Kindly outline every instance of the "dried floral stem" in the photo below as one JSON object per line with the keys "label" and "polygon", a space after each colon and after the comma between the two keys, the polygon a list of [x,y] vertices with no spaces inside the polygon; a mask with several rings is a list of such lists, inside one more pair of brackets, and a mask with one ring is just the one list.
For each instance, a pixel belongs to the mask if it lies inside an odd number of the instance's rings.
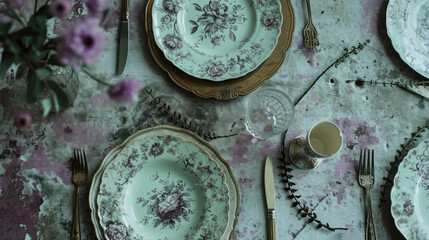
{"label": "dried floral stem", "polygon": [[406,138],[404,139],[407,141],[405,144],[401,144],[399,150],[397,150],[397,154],[395,157],[394,161],[390,162],[390,168],[391,169],[387,170],[388,174],[387,177],[383,177],[383,180],[385,180],[385,182],[382,186],[382,188],[379,206],[380,208],[386,200],[384,199],[389,187],[390,189],[393,185],[393,179],[397,171],[397,169],[399,165],[408,153],[413,147],[415,147],[417,140],[422,136],[421,134],[426,131],[429,127],[429,121],[427,121],[424,126],[420,127],[418,127],[416,132],[411,133],[410,139]]}
{"label": "dried floral stem", "polygon": [[354,80],[347,80],[344,82],[349,83],[354,83],[357,85],[362,85],[365,83],[369,84],[370,85],[380,85],[393,87],[394,86],[398,86],[402,87],[407,86],[413,87],[411,86],[429,86],[429,81],[414,82],[410,81],[405,82],[397,81],[389,82],[383,81],[365,80],[361,79],[358,79]]}
{"label": "dried floral stem", "polygon": [[175,111],[172,111],[170,106],[166,103],[162,103],[159,97],[155,97],[152,92],[152,89],[150,89],[144,88],[145,92],[151,97],[151,105],[154,105],[158,107],[159,111],[168,116],[169,121],[170,120],[176,125],[185,129],[191,130],[201,137],[207,140],[214,140],[214,139],[230,137],[238,135],[238,133],[227,135],[223,135],[221,136],[209,131],[201,130],[200,131],[198,125],[194,124],[192,124],[190,120],[188,118],[184,117],[179,113]]}
{"label": "dried floral stem", "polygon": [[350,50],[347,48],[344,49],[344,54],[326,68],[313,82],[307,89],[298,99],[295,103],[295,105],[299,105],[298,104],[302,99],[312,88],[321,77],[329,70],[333,67],[338,67],[339,64],[343,62],[352,54],[353,54],[357,55],[361,49],[362,51],[366,45],[370,42],[368,38],[364,43],[358,43],[358,45],[357,46],[353,46]]}
{"label": "dried floral stem", "polygon": [[290,163],[286,161],[286,156],[284,147],[286,136],[287,130],[284,134],[282,145],[283,146],[282,151],[282,158],[278,158],[282,164],[282,165],[278,167],[284,171],[281,175],[283,177],[282,181],[286,186],[283,190],[288,191],[289,195],[288,198],[293,201],[292,206],[298,208],[298,213],[303,217],[308,217],[307,223],[311,223],[313,222],[317,223],[316,229],[322,228],[322,227],[331,231],[340,230],[348,230],[348,228],[335,228],[330,226],[329,223],[322,223],[317,217],[317,213],[310,211],[308,207],[298,199],[302,196],[296,195],[298,190],[292,187],[297,184],[290,180],[294,177],[291,173],[293,169],[289,167]]}

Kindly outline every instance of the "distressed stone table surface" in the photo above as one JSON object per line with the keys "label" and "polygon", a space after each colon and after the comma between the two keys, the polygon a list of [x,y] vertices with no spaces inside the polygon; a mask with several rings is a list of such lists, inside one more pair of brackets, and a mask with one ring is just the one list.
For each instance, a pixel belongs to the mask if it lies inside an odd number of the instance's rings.
{"label": "distressed stone table surface", "polygon": [[[286,142],[305,132],[316,122],[327,120],[333,121],[339,125],[344,137],[343,147],[337,155],[324,161],[316,170],[293,170],[294,180],[301,198],[320,219],[334,227],[346,227],[350,230],[332,232],[322,229],[317,230],[316,225],[299,216],[283,187],[280,177],[276,176],[277,239],[364,239],[363,189],[358,186],[356,172],[360,148],[373,148],[376,152],[376,184],[372,191],[374,217],[377,239],[402,239],[401,235],[395,228],[388,203],[381,208],[377,207],[382,181],[392,160],[406,137],[429,118],[428,100],[398,88],[365,85],[359,86],[344,82],[349,79],[358,79],[390,81],[424,79],[403,63],[393,48],[386,33],[385,16],[387,1],[377,0],[334,0],[312,1],[313,20],[319,33],[320,45],[315,52],[304,49],[301,32],[306,21],[305,0],[292,0],[296,22],[293,43],[281,68],[275,76],[265,82],[261,87],[274,86],[288,93],[292,99],[297,99],[325,69],[344,53],[344,48],[350,48],[369,39],[368,45],[356,55],[353,54],[337,67],[327,71],[296,107],[295,118],[286,137]],[[95,173],[106,153],[136,131],[153,125],[170,123],[156,109],[150,106],[148,96],[142,91],[138,102],[117,105],[107,98],[106,88],[80,74],[80,92],[73,108],[41,119],[39,109],[25,104],[25,91],[22,81],[15,81],[11,75],[0,83],[0,239],[68,239],[71,226],[75,188],[71,181],[71,152],[73,147],[83,147],[87,150],[90,177]],[[246,132],[244,125],[245,110],[249,95],[230,101],[219,101],[199,98],[177,87],[156,64],[147,47],[143,18],[145,0],[132,0],[130,54],[124,77],[133,77],[141,81],[171,107],[197,122],[201,127],[221,135],[238,132],[237,136],[210,141],[230,164],[239,183],[242,196],[241,209],[235,239],[266,239],[266,223],[262,175],[265,156],[281,157],[281,136],[276,136],[263,141],[254,138]],[[120,0],[109,0],[107,4],[112,10],[104,26],[109,40],[93,68],[94,73],[113,82],[119,80],[114,74],[116,60],[116,39]],[[83,239],[94,239],[87,198],[90,184],[87,183],[81,197],[81,223]],[[13,116],[23,111],[31,111],[34,124],[28,129],[20,130],[13,126]],[[78,0],[74,13],[81,13],[82,0]]]}

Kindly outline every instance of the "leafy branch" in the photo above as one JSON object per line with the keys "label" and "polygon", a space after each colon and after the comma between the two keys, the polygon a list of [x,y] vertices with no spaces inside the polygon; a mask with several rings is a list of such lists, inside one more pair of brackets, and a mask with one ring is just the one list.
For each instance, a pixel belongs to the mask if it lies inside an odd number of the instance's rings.
{"label": "leafy branch", "polygon": [[317,224],[316,227],[317,229],[324,228],[331,231],[340,230],[348,230],[348,228],[341,228],[331,227],[328,223],[324,223],[320,220],[318,218],[316,213],[309,210],[308,206],[300,201],[301,196],[296,194],[298,190],[293,187],[297,184],[291,180],[293,178],[292,171],[293,169],[289,167],[292,164],[286,160],[285,148],[284,147],[286,136],[287,130],[284,134],[282,145],[283,146],[282,151],[282,158],[278,158],[282,164],[282,165],[278,167],[284,171],[280,174],[283,179],[281,181],[286,185],[283,189],[289,193],[288,198],[293,201],[292,206],[298,208],[298,215],[301,215],[301,217],[306,217],[308,218],[307,222],[310,223],[314,222]]}
{"label": "leafy branch", "polygon": [[333,67],[337,68],[341,63],[345,62],[345,60],[353,54],[356,55],[362,50],[363,50],[366,45],[371,41],[369,39],[364,42],[365,43],[360,43],[359,42],[357,46],[352,46],[352,49],[344,48],[344,54],[342,55],[335,61],[331,64],[320,74],[319,75],[307,89],[298,99],[299,100],[295,101],[295,105],[297,105],[302,99],[312,88],[319,79],[329,70]]}
{"label": "leafy branch", "polygon": [[397,150],[397,154],[394,159],[394,161],[390,162],[390,168],[391,169],[387,170],[388,174],[387,177],[382,177],[385,182],[382,186],[381,195],[379,205],[380,208],[382,206],[384,202],[386,202],[385,196],[389,188],[390,189],[393,185],[393,179],[397,171],[399,165],[411,149],[412,149],[416,146],[418,139],[422,137],[422,133],[429,129],[429,121],[427,121],[424,126],[420,127],[418,127],[416,131],[412,133],[411,134],[410,138],[405,138],[406,142],[405,144],[401,144],[399,150]]}
{"label": "leafy branch", "polygon": [[365,83],[369,85],[383,85],[384,87],[389,86],[391,87],[396,86],[402,87],[407,86],[411,87],[416,86],[429,86],[429,81],[423,81],[419,82],[409,81],[405,82],[397,81],[389,82],[385,81],[365,80],[361,79],[357,79],[355,80],[347,80],[344,82],[349,83],[354,83],[358,86],[363,86]]}
{"label": "leafy branch", "polygon": [[145,88],[144,90],[151,98],[150,105],[157,107],[160,112],[168,117],[168,120],[173,122],[177,126],[190,130],[194,132],[201,137],[207,140],[214,140],[214,139],[230,137],[238,135],[238,133],[233,134],[229,135],[223,135],[221,136],[209,131],[201,130],[198,124],[193,124],[193,122],[186,117],[182,117],[180,113],[175,110],[172,110],[170,106],[166,103],[161,101],[160,97],[154,97],[152,89]]}

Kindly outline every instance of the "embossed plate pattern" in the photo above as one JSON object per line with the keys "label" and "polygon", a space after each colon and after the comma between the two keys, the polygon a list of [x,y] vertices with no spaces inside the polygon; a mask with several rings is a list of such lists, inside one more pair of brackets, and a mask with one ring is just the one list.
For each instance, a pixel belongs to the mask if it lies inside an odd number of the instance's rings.
{"label": "embossed plate pattern", "polygon": [[403,60],[412,68],[419,73],[429,79],[429,0],[390,0],[387,9],[386,19],[387,31],[392,41],[393,46]]}
{"label": "embossed plate pattern", "polygon": [[166,57],[176,66],[188,74],[200,78],[216,81],[220,81],[240,77],[252,71],[268,58],[275,47],[279,36],[282,22],[281,6],[279,0],[155,0],[152,9],[153,30],[155,37],[155,41]]}
{"label": "embossed plate pattern", "polygon": [[394,217],[396,226],[408,240],[414,240],[429,239],[429,138],[420,143],[415,149],[411,149],[398,168],[398,172],[394,180],[394,185],[392,189],[391,196],[392,203],[391,210],[392,216]]}
{"label": "embossed plate pattern", "polygon": [[239,96],[246,95],[253,91],[263,83],[267,79],[273,76],[278,70],[283,63],[286,55],[286,51],[290,48],[292,42],[294,29],[294,15],[293,8],[290,1],[283,1],[281,10],[283,18],[282,28],[278,42],[272,54],[258,68],[244,76],[234,79],[227,80],[219,82],[205,80],[194,77],[185,73],[168,61],[160,49],[156,45],[152,29],[152,8],[154,0],[148,0],[146,6],[145,23],[146,33],[148,37],[148,45],[153,57],[160,67],[168,74],[172,81],[182,88],[200,97],[207,98],[214,98],[220,100],[228,100],[237,98]]}
{"label": "embossed plate pattern", "polygon": [[[229,211],[224,215],[228,218],[226,221],[226,226],[220,239],[232,239],[237,219],[240,197],[236,181],[232,174],[231,169],[215,150],[206,142],[190,132],[182,129],[165,126],[160,126],[144,130],[127,139],[124,143],[114,149],[107,155],[100,168],[95,175],[90,192],[90,207],[93,212],[91,216],[94,224],[98,239],[102,239],[104,229],[108,237],[113,231],[116,237],[127,231],[119,224],[114,224],[109,228],[103,229],[98,223],[99,220],[95,213],[98,210],[96,202],[97,198],[97,192],[100,187],[99,184],[101,176],[106,168],[112,162],[118,162],[115,158],[124,146],[128,146],[137,142],[151,134],[157,138],[161,135],[169,136],[174,135],[181,138],[183,141],[197,145],[206,151],[210,158],[215,159],[215,162],[226,177],[225,179],[228,190],[229,202],[228,201]],[[157,211],[155,215],[159,217],[159,213],[165,219],[169,217],[175,220],[183,218],[184,208],[183,201],[190,200],[185,196],[180,195],[176,190],[170,190],[169,194],[166,195],[163,202],[158,202],[158,206],[161,206],[161,212]],[[143,197],[140,202],[143,205],[147,199]],[[120,154],[126,153],[126,147]],[[155,205],[149,201],[146,205]],[[171,173],[170,180],[172,180],[174,174]],[[161,171],[159,171],[159,178],[162,176]],[[178,209],[175,203],[180,203]],[[152,180],[154,180],[154,176],[152,173]],[[161,148],[154,148],[158,151]],[[113,239],[111,236],[106,239]],[[199,164],[199,169],[203,166]],[[157,208],[152,206],[152,210]],[[155,219],[145,219],[151,221]],[[220,234],[211,232],[210,234]],[[211,187],[215,189],[216,185]],[[173,224],[170,220],[169,224]],[[211,228],[216,230],[216,227]],[[156,171],[154,172],[156,177]]]}

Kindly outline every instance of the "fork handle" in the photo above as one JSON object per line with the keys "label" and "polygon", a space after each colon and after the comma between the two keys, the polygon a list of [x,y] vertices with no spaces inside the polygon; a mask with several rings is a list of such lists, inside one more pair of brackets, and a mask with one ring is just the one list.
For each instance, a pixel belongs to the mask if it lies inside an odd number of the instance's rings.
{"label": "fork handle", "polygon": [[80,240],[81,238],[80,230],[79,211],[79,201],[80,187],[79,185],[76,189],[75,204],[75,209],[73,219],[72,231],[71,233],[70,240]]}
{"label": "fork handle", "polygon": [[376,240],[375,229],[372,215],[372,211],[371,196],[370,188],[367,187],[366,190],[367,205],[366,210],[367,210],[366,215],[366,219],[365,238],[367,240]]}
{"label": "fork handle", "polygon": [[308,12],[309,22],[312,22],[312,16],[311,11],[310,0],[306,0],[307,12]]}

